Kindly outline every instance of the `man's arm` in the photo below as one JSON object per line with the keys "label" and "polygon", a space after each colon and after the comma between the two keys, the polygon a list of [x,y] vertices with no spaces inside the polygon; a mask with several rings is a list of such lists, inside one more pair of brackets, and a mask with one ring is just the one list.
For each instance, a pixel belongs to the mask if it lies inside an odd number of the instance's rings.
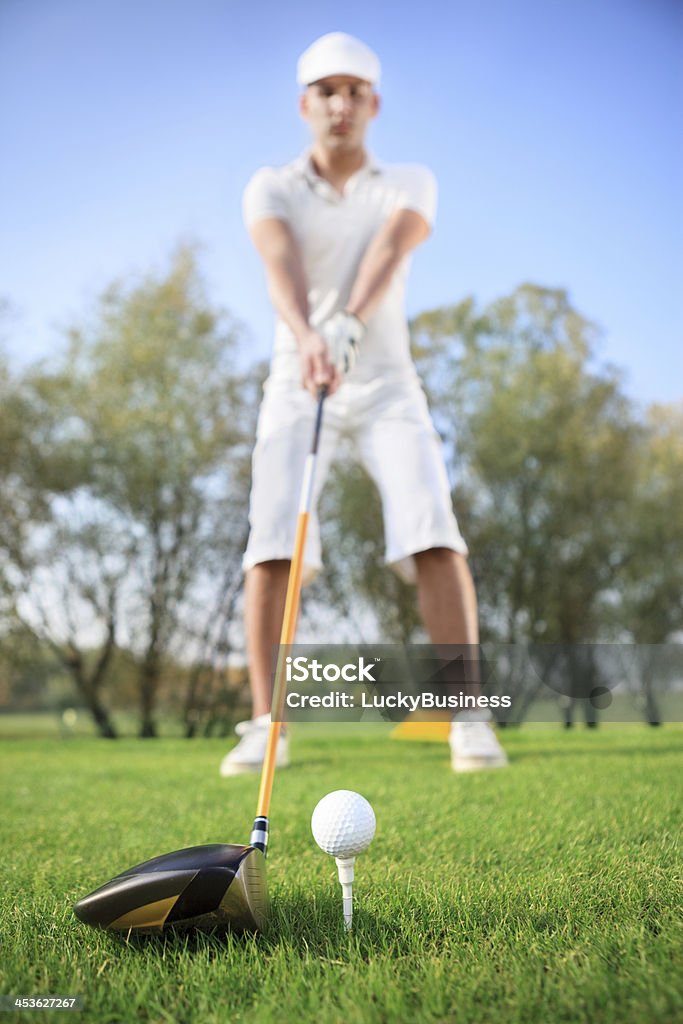
{"label": "man's arm", "polygon": [[393,213],[369,244],[359,267],[346,309],[365,324],[381,303],[390,285],[394,273],[404,257],[426,239],[430,232],[430,227],[421,214],[409,209],[399,209]]}
{"label": "man's arm", "polygon": [[329,395],[336,390],[340,382],[339,374],[329,362],[327,348],[321,337],[310,326],[308,320],[309,313],[306,281],[299,247],[290,227],[285,221],[275,218],[264,218],[253,224],[250,230],[251,237],[265,267],[269,295],[276,311],[292,331],[298,343],[301,359],[303,385],[316,396],[321,386],[327,385]]}

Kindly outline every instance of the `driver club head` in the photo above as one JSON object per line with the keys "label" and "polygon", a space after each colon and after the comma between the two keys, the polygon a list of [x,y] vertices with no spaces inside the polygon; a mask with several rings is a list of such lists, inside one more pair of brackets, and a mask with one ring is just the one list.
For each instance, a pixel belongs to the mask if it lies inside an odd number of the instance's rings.
{"label": "driver club head", "polygon": [[187,848],[150,859],[123,872],[76,903],[73,911],[81,921],[94,927],[129,933],[158,934],[171,929],[209,929],[219,926],[239,931],[259,931],[264,928],[269,912],[264,853],[253,846],[225,844],[211,844]]}

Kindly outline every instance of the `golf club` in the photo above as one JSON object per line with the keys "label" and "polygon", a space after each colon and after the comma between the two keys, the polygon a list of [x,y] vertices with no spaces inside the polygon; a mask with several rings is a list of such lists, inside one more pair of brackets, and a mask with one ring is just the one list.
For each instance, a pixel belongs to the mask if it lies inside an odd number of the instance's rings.
{"label": "golf club", "polygon": [[261,777],[257,808],[249,845],[213,844],[187,848],[150,859],[123,872],[76,903],[74,911],[79,920],[94,927],[136,933],[160,933],[170,929],[209,929],[219,925],[239,931],[259,931],[265,926],[269,912],[265,862],[268,840],[268,817],[274,777],[277,747],[286,693],[284,650],[294,642],[300,599],[304,553],[326,388],[319,392],[312,446],[306,461],[276,669],[270,727]]}

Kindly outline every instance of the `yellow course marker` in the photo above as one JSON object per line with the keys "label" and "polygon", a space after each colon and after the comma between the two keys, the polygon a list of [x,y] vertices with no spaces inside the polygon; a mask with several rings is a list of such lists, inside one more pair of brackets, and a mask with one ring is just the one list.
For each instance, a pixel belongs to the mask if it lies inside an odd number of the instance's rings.
{"label": "yellow course marker", "polygon": [[436,720],[431,716],[427,719],[423,717],[419,713],[415,713],[395,727],[390,734],[390,739],[448,743],[450,728],[450,719]]}

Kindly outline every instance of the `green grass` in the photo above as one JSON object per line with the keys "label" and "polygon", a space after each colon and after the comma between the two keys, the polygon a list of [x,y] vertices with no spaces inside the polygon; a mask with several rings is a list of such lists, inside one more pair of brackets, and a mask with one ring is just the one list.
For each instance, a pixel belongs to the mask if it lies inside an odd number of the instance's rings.
{"label": "green grass", "polygon": [[[97,736],[97,730],[92,718],[87,710],[79,708],[76,714],[76,720],[74,726],[67,726],[64,722],[61,711],[47,712],[0,712],[0,741],[20,739],[57,739],[70,740],[74,738]],[[110,717],[120,737],[137,737],[139,730],[139,714],[132,710],[126,711],[114,711]],[[181,738],[183,734],[183,727],[178,715],[164,714],[156,718],[159,735],[164,738]]]}
{"label": "green grass", "polygon": [[[0,993],[82,996],[85,1009],[75,1020],[101,1022],[336,1022],[370,1024],[377,1022],[540,1022],[615,1022],[653,1024],[683,1020],[681,932],[675,839],[680,828],[681,726],[624,725],[569,732],[538,725],[504,735],[513,765],[506,771],[453,776],[444,745],[389,741],[385,726],[299,727],[292,740],[293,767],[276,776],[268,875],[275,915],[266,935],[242,938],[216,933],[128,941],[80,926],[70,908],[78,897],[137,861],[184,846],[217,841],[247,842],[259,780],[219,779],[216,768],[226,745],[220,741],[11,740],[0,749],[3,791]],[[379,823],[373,847],[357,861],[355,929],[350,937],[344,933],[333,861],[318,851],[310,835],[310,814],[319,797],[334,788],[356,788],[373,802]],[[2,1015],[7,1021],[37,1019],[34,1012]]]}

